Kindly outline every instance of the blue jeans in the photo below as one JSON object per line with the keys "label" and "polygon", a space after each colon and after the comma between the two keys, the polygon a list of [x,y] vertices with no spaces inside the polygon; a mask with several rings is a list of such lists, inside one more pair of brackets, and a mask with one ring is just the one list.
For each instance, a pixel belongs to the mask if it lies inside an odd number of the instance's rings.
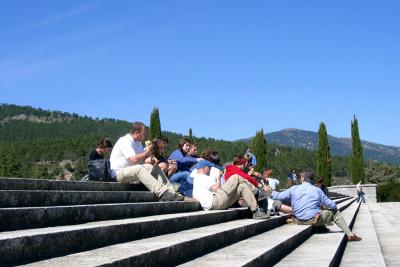
{"label": "blue jeans", "polygon": [[184,172],[180,172],[173,174],[170,178],[170,182],[173,183],[171,182],[180,183],[179,192],[185,196],[190,197],[192,197],[193,191],[193,179],[190,175],[190,172],[186,171],[182,171]]}
{"label": "blue jeans", "polygon": [[364,192],[358,192],[360,191],[357,192],[358,196],[357,202],[358,204],[361,200],[362,198],[363,203],[367,203],[366,202],[364,195]]}

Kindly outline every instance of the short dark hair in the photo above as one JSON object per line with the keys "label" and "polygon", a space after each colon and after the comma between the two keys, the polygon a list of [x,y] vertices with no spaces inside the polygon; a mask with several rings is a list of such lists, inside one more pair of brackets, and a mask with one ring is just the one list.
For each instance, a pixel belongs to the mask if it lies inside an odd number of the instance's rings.
{"label": "short dark hair", "polygon": [[213,163],[215,164],[220,165],[220,157],[218,152],[216,151],[211,151],[209,154],[209,158],[208,160]]}
{"label": "short dark hair", "polygon": [[133,123],[132,124],[130,129],[130,133],[132,134],[136,132],[140,132],[142,128],[145,128],[145,126],[143,122],[135,122]]}
{"label": "short dark hair", "polygon": [[314,172],[312,168],[307,168],[302,171],[301,176],[303,177],[304,181],[312,183],[314,182]]}

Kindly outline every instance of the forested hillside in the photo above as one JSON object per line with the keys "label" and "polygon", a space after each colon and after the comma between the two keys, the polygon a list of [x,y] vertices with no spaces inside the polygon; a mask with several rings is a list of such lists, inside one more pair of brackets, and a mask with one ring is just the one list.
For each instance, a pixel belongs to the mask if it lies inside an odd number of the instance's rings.
{"label": "forested hillside", "polygon": [[[109,137],[113,143],[121,136],[127,133],[130,126],[130,122],[112,119],[94,119],[76,114],[38,109],[27,106],[21,106],[2,104],[0,108],[0,177],[22,177],[56,179],[78,179],[85,174],[88,154],[94,149],[98,140],[103,137]],[[286,182],[286,175],[289,170],[299,170],[310,166],[315,168],[316,153],[305,149],[295,148],[267,143],[267,165],[273,169],[274,175]],[[199,145],[199,152],[205,148],[211,148],[219,151],[224,162],[231,160],[235,154],[243,152],[248,144],[238,141],[233,142],[206,138],[197,138],[194,131],[194,139]],[[385,179],[396,180],[400,177],[400,167],[385,164],[369,162],[366,166],[367,181],[376,182],[381,182]],[[348,177],[348,158],[335,156],[332,160],[332,177]],[[162,132],[170,139],[169,152],[175,149],[181,135],[169,132]],[[137,118],[137,120],[145,120],[145,118]]]}

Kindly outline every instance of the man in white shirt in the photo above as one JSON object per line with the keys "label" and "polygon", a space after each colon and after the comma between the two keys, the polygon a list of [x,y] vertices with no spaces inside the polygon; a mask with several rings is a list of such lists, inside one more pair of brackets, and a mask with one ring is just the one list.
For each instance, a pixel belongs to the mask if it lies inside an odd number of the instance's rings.
{"label": "man in white shirt", "polygon": [[238,175],[232,175],[222,186],[219,178],[216,182],[214,177],[209,176],[210,172],[210,168],[215,165],[206,160],[198,162],[196,166],[197,173],[194,175],[193,190],[193,197],[199,201],[203,209],[208,210],[214,210],[212,209],[220,210],[229,208],[242,197],[250,207],[250,208],[253,213],[253,219],[265,219],[269,218],[269,215],[259,208],[257,201],[251,188],[251,184],[246,180]]}
{"label": "man in white shirt", "polygon": [[114,146],[110,158],[112,177],[116,177],[117,181],[124,183],[128,183],[134,181],[139,181],[147,187],[161,201],[179,201],[183,200],[183,196],[175,194],[175,191],[165,175],[157,164],[143,164],[146,158],[152,155],[152,144],[144,149],[141,143],[144,139],[145,135],[145,125],[141,122],[135,122],[132,125],[129,133],[124,136],[120,137]]}

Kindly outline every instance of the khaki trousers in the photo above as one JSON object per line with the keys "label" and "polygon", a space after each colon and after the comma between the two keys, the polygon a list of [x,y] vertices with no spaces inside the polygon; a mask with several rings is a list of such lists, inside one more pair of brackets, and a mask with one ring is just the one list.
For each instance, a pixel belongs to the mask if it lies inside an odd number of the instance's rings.
{"label": "khaki trousers", "polygon": [[295,221],[299,224],[304,224],[317,226],[321,226],[329,224],[333,222],[342,230],[343,230],[346,235],[350,236],[352,233],[342,215],[338,209],[335,213],[330,210],[322,210],[318,219],[317,222],[314,222],[314,218],[311,219],[307,221],[301,221],[297,220]]}
{"label": "khaki trousers", "polygon": [[213,201],[211,209],[215,209],[219,210],[226,209],[230,207],[237,201],[242,197],[247,203],[252,211],[257,210],[258,206],[257,201],[252,190],[254,186],[249,182],[245,179],[238,175],[232,175],[213,195]]}
{"label": "khaki trousers", "polygon": [[164,192],[168,191],[175,194],[175,191],[168,179],[160,168],[156,165],[154,166],[150,164],[138,164],[124,168],[117,171],[117,181],[123,183],[127,183],[135,181],[139,181],[141,183],[159,198]]}

